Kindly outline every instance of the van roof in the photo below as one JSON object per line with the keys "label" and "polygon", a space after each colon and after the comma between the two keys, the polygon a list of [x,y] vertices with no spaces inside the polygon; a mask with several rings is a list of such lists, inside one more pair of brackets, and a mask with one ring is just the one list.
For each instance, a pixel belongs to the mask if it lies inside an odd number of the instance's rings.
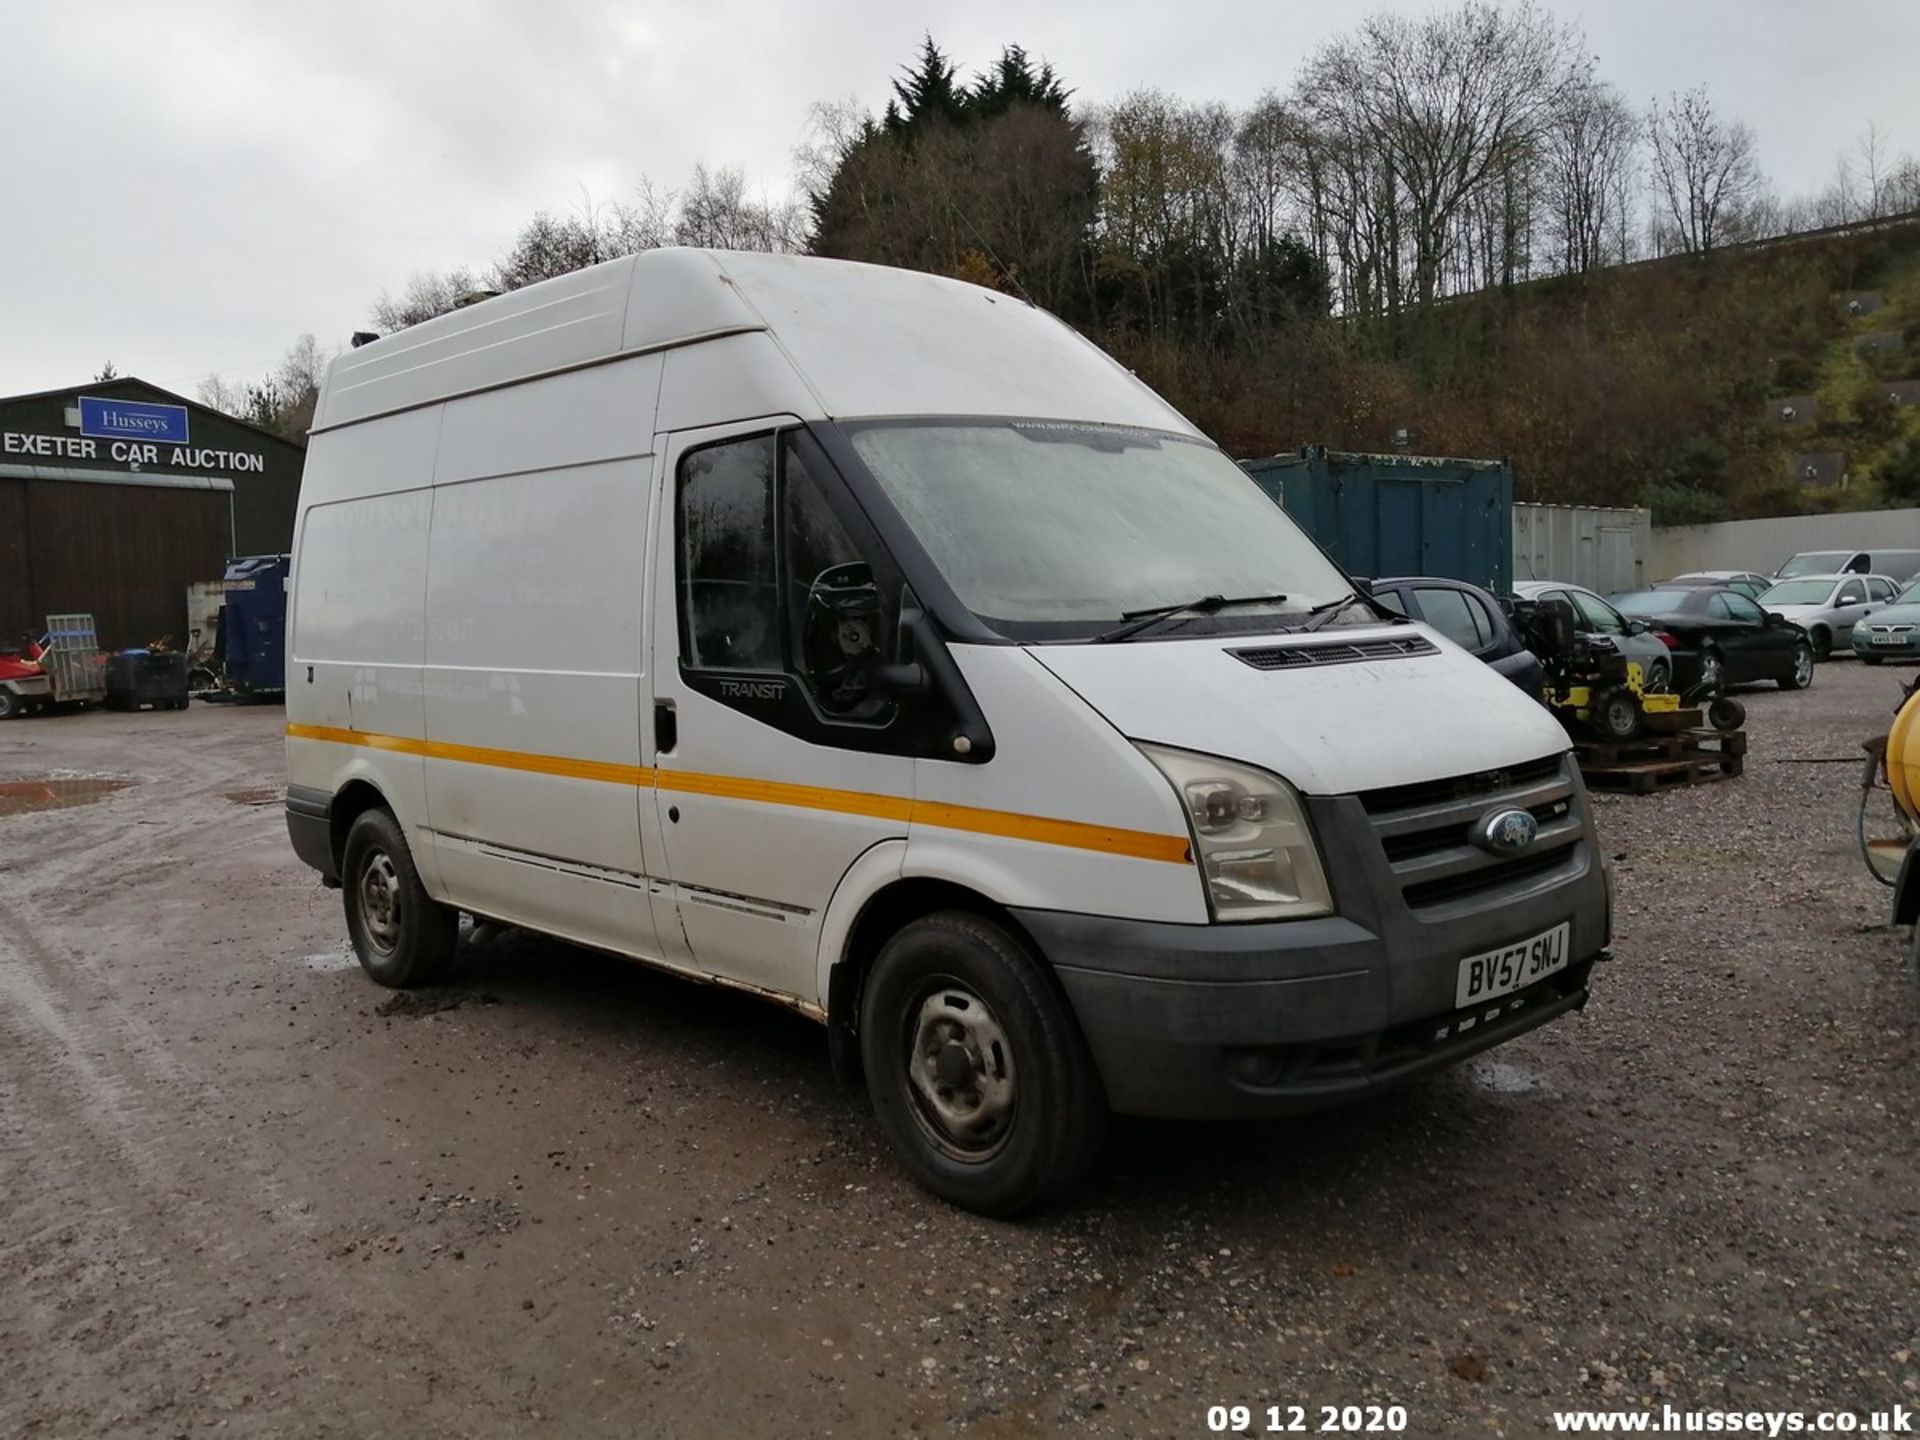
{"label": "van roof", "polygon": [[797,373],[795,413],[826,418],[935,414],[1012,415],[1133,425],[1198,435],[1188,422],[1110,357],[1054,317],[1013,296],[921,272],[812,257],[667,247],[609,261],[466,307],[341,354],[331,363],[312,427],[317,432],[479,391],[628,356],[739,336],[766,335]]}

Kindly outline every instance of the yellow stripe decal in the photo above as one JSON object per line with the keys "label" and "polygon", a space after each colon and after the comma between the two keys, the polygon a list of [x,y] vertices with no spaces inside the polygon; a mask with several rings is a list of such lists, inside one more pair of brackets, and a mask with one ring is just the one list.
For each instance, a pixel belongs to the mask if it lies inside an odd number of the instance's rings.
{"label": "yellow stripe decal", "polygon": [[351,745],[428,758],[630,786],[655,786],[661,790],[856,815],[1177,864],[1191,864],[1187,838],[1024,814],[784,782],[686,772],[392,736],[332,727],[287,723],[287,737]]}

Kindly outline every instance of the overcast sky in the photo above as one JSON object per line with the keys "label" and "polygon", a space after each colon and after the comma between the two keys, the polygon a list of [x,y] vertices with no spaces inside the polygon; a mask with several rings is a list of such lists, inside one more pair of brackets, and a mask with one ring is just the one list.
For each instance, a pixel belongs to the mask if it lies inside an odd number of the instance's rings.
{"label": "overcast sky", "polygon": [[[305,331],[331,349],[366,323],[369,302],[416,270],[492,260],[534,209],[568,210],[586,189],[600,199],[625,199],[642,174],[671,190],[697,160],[741,168],[770,195],[785,194],[812,101],[853,96],[876,109],[927,31],[970,72],[1012,41],[1051,61],[1084,103],[1143,86],[1240,105],[1289,82],[1312,47],[1377,9],[1430,9],[1416,0],[1096,0],[855,3],[851,0],[624,0],[331,0],[296,5],[275,0],[0,0],[0,395],[81,383],[110,358],[119,370],[189,394],[204,375],[256,379]],[[1785,196],[1823,187],[1839,153],[1875,120],[1900,151],[1920,152],[1920,3],[1912,0],[1548,0],[1544,7],[1583,26],[1601,71],[1636,101],[1705,80],[1723,107],[1755,127],[1764,168]]]}

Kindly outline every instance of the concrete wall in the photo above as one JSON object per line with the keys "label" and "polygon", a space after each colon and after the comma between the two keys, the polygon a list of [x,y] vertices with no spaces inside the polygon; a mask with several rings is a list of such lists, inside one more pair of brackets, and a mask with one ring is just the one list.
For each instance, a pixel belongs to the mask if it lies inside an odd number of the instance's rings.
{"label": "concrete wall", "polygon": [[1660,527],[1653,530],[1653,560],[1648,580],[1704,569],[1749,569],[1771,574],[1792,553],[1809,550],[1894,548],[1920,549],[1920,508],[1783,517],[1694,526]]}

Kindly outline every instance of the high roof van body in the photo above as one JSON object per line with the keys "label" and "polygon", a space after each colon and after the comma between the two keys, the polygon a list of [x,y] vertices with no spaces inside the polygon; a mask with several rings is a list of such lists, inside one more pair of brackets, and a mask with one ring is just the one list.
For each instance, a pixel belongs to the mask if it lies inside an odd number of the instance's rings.
{"label": "high roof van body", "polygon": [[1071,329],[1014,297],[923,274],[808,258],[665,250],[618,260],[474,305],[340,356],[315,412],[295,541],[287,678],[288,825],[297,852],[344,892],[347,928],[373,979],[408,986],[446,973],[461,911],[755,993],[824,1021],[837,1068],[863,1073],[884,1131],[916,1179],[959,1204],[1003,1214],[1055,1195],[1091,1161],[1107,1113],[1254,1117],[1334,1104],[1455,1061],[1580,1006],[1610,936],[1606,879],[1566,735],[1545,711],[1438,634],[1374,606],[1231,461],[1145,386]]}

